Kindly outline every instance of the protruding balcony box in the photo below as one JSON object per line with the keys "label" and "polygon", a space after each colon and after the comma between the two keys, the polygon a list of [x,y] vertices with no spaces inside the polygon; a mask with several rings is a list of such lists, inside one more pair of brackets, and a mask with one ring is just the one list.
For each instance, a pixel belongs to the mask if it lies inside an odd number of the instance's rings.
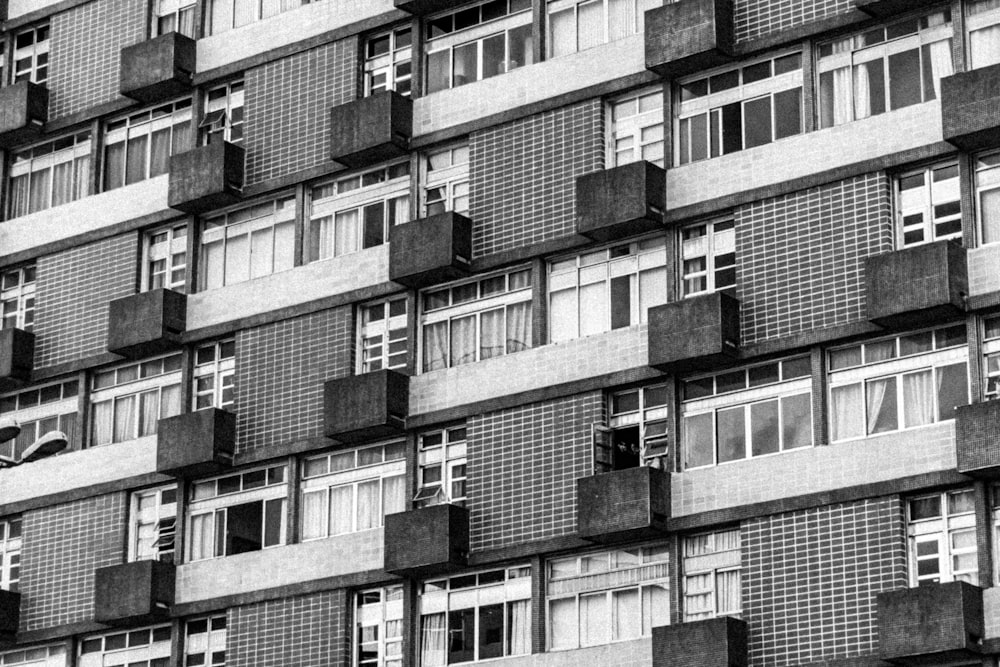
{"label": "protruding balcony box", "polygon": [[218,473],[231,466],[235,449],[236,429],[236,414],[224,410],[209,408],[159,420],[157,440],[157,472],[180,478],[190,478]]}
{"label": "protruding balcony box", "polygon": [[681,0],[645,12],[645,52],[646,68],[665,78],[672,79],[722,65],[734,59],[734,0]]}
{"label": "protruding balcony box", "polygon": [[902,329],[961,316],[965,310],[965,299],[968,294],[968,275],[965,249],[954,241],[940,241],[870,257],[865,262],[868,317],[870,321],[887,328]]}
{"label": "protruding balcony box", "polygon": [[956,438],[957,470],[961,473],[976,477],[990,479],[1000,479],[1000,399],[957,407],[955,421]]}
{"label": "protruding balcony box", "polygon": [[125,626],[169,620],[170,607],[174,604],[175,582],[175,565],[153,560],[145,560],[100,568],[95,571],[94,620],[107,625]]}
{"label": "protruding balcony box", "polygon": [[394,0],[394,6],[398,9],[409,12],[416,15],[423,15],[458,7],[466,3],[465,0]]}
{"label": "protruding balcony box", "polygon": [[244,181],[245,155],[243,148],[228,142],[214,142],[171,157],[169,171],[168,206],[190,214],[200,214],[237,203],[241,200]]}
{"label": "protruding balcony box", "polygon": [[748,663],[748,634],[746,622],[736,618],[725,616],[718,618],[654,627],[652,641],[653,667],[671,667],[679,665],[697,665],[701,667],[745,667]]}
{"label": "protruding balcony box", "polygon": [[33,367],[35,340],[34,334],[15,328],[0,330],[0,391],[6,391],[19,387],[30,380]]}
{"label": "protruding balcony box", "polygon": [[941,106],[943,138],[963,151],[972,151],[1000,146],[1000,63],[948,76],[941,80]]}
{"label": "protruding balcony box", "polygon": [[152,39],[123,48],[121,52],[120,81],[120,93],[147,105],[172,98],[190,91],[196,66],[196,41],[178,32],[171,32]]}
{"label": "protruding balcony box", "polygon": [[472,223],[468,218],[453,212],[447,212],[392,227],[390,233],[390,256],[389,279],[408,287],[418,289],[467,276],[470,269],[472,246]]}
{"label": "protruding balcony box", "polygon": [[977,659],[981,657],[981,642],[984,635],[984,617],[982,588],[963,582],[952,582],[941,584],[925,584],[916,588],[880,593],[877,597],[879,644],[879,658],[902,665],[943,664]]}
{"label": "protruding balcony box", "polygon": [[47,121],[49,92],[44,86],[27,81],[21,81],[0,89],[0,148],[7,149],[33,140],[41,136],[43,124]]}
{"label": "protruding balcony box", "polygon": [[20,593],[4,590],[0,590],[0,645],[13,642],[19,625],[19,617],[21,596]]}
{"label": "protruding balcony box", "polygon": [[413,124],[412,100],[394,91],[383,91],[331,108],[331,139],[330,150],[332,159],[350,168],[359,168],[404,156],[408,153]]}
{"label": "protruding balcony box", "polygon": [[857,8],[876,18],[887,18],[905,11],[912,11],[923,8],[941,4],[939,0],[854,0],[854,3]]}
{"label": "protruding balcony box", "polygon": [[668,372],[681,372],[695,370],[706,370],[731,364],[739,358],[739,300],[725,293],[717,292],[650,308],[648,312],[648,362],[650,366]]}
{"label": "protruding balcony box", "polygon": [[465,508],[450,504],[440,504],[410,511],[387,515],[385,519],[384,540],[384,570],[401,576],[422,577],[455,571],[467,566],[469,547],[469,513]]}
{"label": "protruding balcony box", "polygon": [[597,474],[577,479],[577,506],[578,536],[588,540],[605,543],[654,537],[666,533],[666,524],[670,514],[670,474],[664,471],[645,466]]}
{"label": "protruding balcony box", "polygon": [[109,351],[133,359],[146,357],[180,347],[180,338],[186,327],[186,295],[172,290],[162,288],[114,300],[109,305],[109,313],[107,346]]}
{"label": "protruding balcony box", "polygon": [[597,241],[604,242],[663,229],[666,204],[666,173],[662,168],[645,161],[640,161],[605,170],[583,175],[576,179],[577,233]]}
{"label": "protruding balcony box", "polygon": [[405,422],[409,406],[409,376],[387,369],[327,381],[324,386],[325,424],[325,435],[339,442],[352,444],[405,434]]}

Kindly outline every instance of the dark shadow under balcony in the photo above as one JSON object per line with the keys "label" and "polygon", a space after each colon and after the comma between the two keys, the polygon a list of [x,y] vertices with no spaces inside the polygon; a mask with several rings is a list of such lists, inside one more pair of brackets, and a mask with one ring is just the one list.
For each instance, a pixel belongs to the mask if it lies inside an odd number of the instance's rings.
{"label": "dark shadow under balcony", "polygon": [[122,49],[119,82],[120,94],[146,104],[151,104],[169,99],[190,92],[194,73],[196,69],[196,47],[194,39],[176,32],[171,32]]}
{"label": "dark shadow under balcony", "polygon": [[35,334],[16,328],[0,329],[0,391],[6,391],[17,388],[30,381],[33,368],[35,341]]}
{"label": "dark shadow under balcony", "polygon": [[680,0],[648,11],[645,16],[645,54],[646,68],[667,79],[673,79],[731,62],[734,57],[734,0]]}
{"label": "dark shadow under balcony", "polygon": [[186,316],[187,298],[185,294],[162,288],[114,300],[109,305],[107,348],[112,352],[134,360],[179,348],[182,335],[186,328]]}
{"label": "dark shadow under balcony", "polygon": [[236,414],[216,408],[208,408],[159,420],[157,435],[157,472],[179,478],[189,478],[219,473],[231,467],[235,450],[236,430]]}
{"label": "dark shadow under balcony", "polygon": [[869,257],[865,261],[865,271],[868,319],[883,328],[902,329],[963,317],[968,289],[966,250],[955,241],[939,241]]}
{"label": "dark shadow under balcony", "polygon": [[394,4],[395,8],[417,15],[423,15],[457,8],[468,3],[464,0],[394,0]]}
{"label": "dark shadow under balcony", "polygon": [[49,92],[44,86],[26,81],[22,81],[0,88],[0,148],[7,149],[35,140],[41,136],[43,125],[47,121]]}
{"label": "dark shadow under balcony", "polygon": [[876,18],[886,19],[900,13],[915,11],[919,9],[935,6],[941,6],[940,0],[854,0],[854,4],[856,8]]}
{"label": "dark shadow under balcony", "polygon": [[652,667],[746,667],[748,663],[748,631],[746,621],[727,616],[653,628],[652,649],[653,658]]}
{"label": "dark shadow under balcony", "polygon": [[389,276],[390,280],[410,288],[419,289],[467,276],[470,270],[472,247],[472,222],[467,218],[455,212],[446,212],[392,227],[390,234],[390,249]]}
{"label": "dark shadow under balcony", "polygon": [[943,138],[961,150],[973,151],[1000,146],[1000,63],[945,77],[941,81],[941,106]]}
{"label": "dark shadow under balcony", "polygon": [[325,429],[324,434],[329,438],[345,444],[353,444],[401,435],[405,435],[405,421],[409,411],[409,376],[392,370],[386,369],[327,381],[324,386]]}
{"label": "dark shadow under balcony", "polygon": [[951,662],[981,659],[981,642],[984,635],[983,589],[964,582],[951,582],[942,584],[927,583],[916,588],[880,593],[877,597],[879,645],[879,658],[902,665],[946,664]]}
{"label": "dark shadow under balcony", "polygon": [[386,515],[384,535],[384,571],[402,576],[421,577],[452,572],[467,566],[470,541],[469,513],[465,508],[450,504],[439,504],[400,513]]}
{"label": "dark shadow under balcony", "polygon": [[709,370],[730,365],[739,359],[739,300],[721,291],[704,295],[691,297],[667,304],[650,308],[648,312],[648,362],[651,367],[667,372],[682,372],[700,370]]}
{"label": "dark shadow under balcony", "polygon": [[101,568],[95,570],[94,620],[100,623],[116,626],[126,626],[164,621],[169,619],[170,607],[174,604],[175,588],[175,565],[153,560],[146,560]]}
{"label": "dark shadow under balcony", "polygon": [[361,168],[407,155],[413,132],[413,121],[412,100],[393,91],[383,91],[334,107],[330,110],[330,155],[333,160],[350,168]]}
{"label": "dark shadow under balcony", "polygon": [[662,168],[645,161],[640,161],[581,176],[576,179],[576,201],[577,233],[597,241],[606,242],[663,229],[666,204],[666,173]]}
{"label": "dark shadow under balcony", "polygon": [[595,542],[608,543],[655,537],[665,534],[670,513],[670,474],[664,471],[645,466],[601,473],[577,479],[577,510],[578,536]]}
{"label": "dark shadow under balcony", "polygon": [[190,214],[200,214],[238,203],[242,198],[245,167],[245,153],[242,147],[226,142],[214,142],[171,157],[169,171],[168,206]]}

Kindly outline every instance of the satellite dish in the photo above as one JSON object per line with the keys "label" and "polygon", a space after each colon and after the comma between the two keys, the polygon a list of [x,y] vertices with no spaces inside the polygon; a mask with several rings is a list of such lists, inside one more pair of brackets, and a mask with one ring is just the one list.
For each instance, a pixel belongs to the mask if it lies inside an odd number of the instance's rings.
{"label": "satellite dish", "polygon": [[16,420],[11,417],[0,418],[0,443],[12,440],[20,434],[21,430],[20,426]]}
{"label": "satellite dish", "polygon": [[24,451],[21,457],[21,462],[25,463],[35,461],[55,454],[65,449],[68,443],[66,434],[60,431],[52,431],[43,435]]}

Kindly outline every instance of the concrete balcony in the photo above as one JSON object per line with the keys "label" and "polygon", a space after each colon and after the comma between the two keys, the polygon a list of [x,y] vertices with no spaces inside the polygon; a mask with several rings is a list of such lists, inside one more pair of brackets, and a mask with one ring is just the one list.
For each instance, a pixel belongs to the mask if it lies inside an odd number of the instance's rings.
{"label": "concrete balcony", "polygon": [[190,478],[218,473],[226,470],[232,465],[236,436],[236,414],[215,407],[182,414],[160,420],[158,426],[156,461],[156,472],[178,478]]}
{"label": "concrete balcony", "polygon": [[327,381],[324,386],[324,436],[345,444],[356,444],[405,434],[405,422],[409,409],[408,376],[392,370],[381,370]]}
{"label": "concrete balcony", "polygon": [[390,237],[389,280],[408,287],[418,289],[464,277],[469,274],[472,252],[472,222],[464,216],[453,212],[446,212],[392,227]]}
{"label": "concrete balcony", "polygon": [[33,368],[35,341],[35,334],[16,328],[0,330],[0,391],[7,391],[18,388],[30,380]]}
{"label": "concrete balcony", "polygon": [[670,512],[670,473],[644,466],[592,475],[577,479],[577,534],[584,539],[602,543],[609,543],[657,537],[665,534]]}
{"label": "concrete balcony", "polygon": [[238,203],[242,198],[245,168],[245,153],[242,147],[226,142],[216,142],[176,155],[170,156],[168,205],[172,208],[191,214],[200,214]]}
{"label": "concrete balcony", "polygon": [[175,598],[175,565],[153,560],[147,560],[100,568],[95,571],[94,621],[115,626],[128,626],[167,621]]}
{"label": "concrete balcony", "polygon": [[1000,64],[954,74],[941,80],[941,105],[942,127],[944,139],[964,151],[973,151],[1000,146]]}
{"label": "concrete balcony", "polygon": [[1000,401],[994,400],[959,407],[956,411],[956,442],[957,468],[958,472],[976,477],[990,479],[1000,479]]}
{"label": "concrete balcony", "polygon": [[399,9],[409,12],[416,15],[424,15],[459,7],[464,4],[468,4],[462,0],[394,0],[394,6]]}
{"label": "concrete balcony", "polygon": [[109,351],[132,359],[138,359],[180,348],[180,339],[186,328],[186,295],[172,290],[162,288],[111,301],[109,305],[107,347]]}
{"label": "concrete balcony", "polygon": [[952,582],[943,584],[926,584],[916,588],[882,593],[877,596],[879,635],[879,658],[902,665],[943,664],[953,662],[976,661],[982,657],[981,642],[984,636],[983,589],[963,582]]}
{"label": "concrete balcony", "polygon": [[44,86],[26,81],[21,81],[0,89],[0,148],[9,149],[34,140],[41,136],[42,128],[48,117],[48,106],[49,92]]}
{"label": "concrete balcony", "polygon": [[196,67],[196,51],[195,40],[176,32],[171,32],[122,49],[119,82],[120,93],[147,105],[159,102],[190,92],[192,85],[192,80]]}
{"label": "concrete balcony", "polygon": [[577,233],[597,241],[606,242],[663,229],[666,204],[666,171],[644,160],[601,171],[580,176],[576,182]]}
{"label": "concrete balcony", "polygon": [[21,597],[21,593],[4,590],[0,590],[0,645],[13,643],[19,626]]}
{"label": "concrete balcony", "polygon": [[460,570],[467,565],[470,541],[469,514],[467,509],[451,504],[439,504],[405,512],[385,515],[385,528],[384,571],[411,577],[422,577]]}
{"label": "concrete balcony", "polygon": [[645,51],[646,68],[667,79],[673,79],[731,62],[735,56],[734,5],[733,0],[680,0],[646,12]]}
{"label": "concrete balcony", "polygon": [[941,4],[939,0],[854,0],[855,7],[876,18],[886,19],[903,12],[915,11],[921,9]]}
{"label": "concrete balcony", "polygon": [[332,108],[330,112],[330,155],[333,160],[352,169],[364,167],[407,156],[413,132],[413,104],[409,97],[405,97],[393,91],[383,91]]}
{"label": "concrete balcony", "polygon": [[707,370],[733,364],[739,357],[739,300],[725,293],[717,292],[688,298],[649,309],[648,364],[654,368],[670,373],[698,370]]}
{"label": "concrete balcony", "polygon": [[652,650],[653,656],[652,667],[659,667],[697,665],[701,667],[746,667],[748,663],[748,630],[746,621],[730,617],[721,617],[653,628]]}
{"label": "concrete balcony", "polygon": [[865,273],[868,319],[878,325],[893,329],[903,329],[960,317],[965,313],[965,301],[969,293],[966,251],[955,241],[940,241],[868,257],[865,261]]}

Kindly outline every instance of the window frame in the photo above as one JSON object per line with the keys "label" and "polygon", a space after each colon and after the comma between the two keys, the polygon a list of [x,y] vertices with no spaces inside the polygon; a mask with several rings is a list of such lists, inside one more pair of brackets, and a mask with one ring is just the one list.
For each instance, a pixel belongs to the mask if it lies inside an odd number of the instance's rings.
{"label": "window frame", "polygon": [[[34,327],[35,297],[37,290],[37,277],[36,264],[32,262],[24,265],[3,270],[0,274],[0,330],[8,328],[18,328],[31,333]],[[8,304],[13,304],[9,311]]]}
{"label": "window frame", "polygon": [[[617,467],[616,456],[618,442],[615,433],[625,429],[638,428],[638,438],[639,448],[638,455],[639,465],[650,465],[654,467],[667,468],[662,458],[667,455],[669,447],[669,434],[670,404],[667,398],[668,394],[667,383],[657,383],[629,389],[610,392],[607,396],[609,442],[605,445],[595,442],[594,469],[597,474],[622,468]],[[623,409],[616,409],[616,403],[630,394],[636,394],[636,406],[635,410]],[[656,395],[662,392],[662,400]]]}
{"label": "window frame", "polygon": [[[197,346],[194,353],[192,376],[192,411],[210,408],[230,409],[235,407],[235,383],[236,343],[235,338],[228,338]],[[212,350],[212,359],[202,360],[202,350]],[[229,392],[228,401],[226,397],[228,388]],[[210,383],[201,381],[209,379]],[[211,384],[207,387],[199,386]]]}
{"label": "window frame", "polygon": [[[893,179],[893,190],[895,206],[894,226],[897,248],[907,248],[943,240],[954,239],[961,240],[963,235],[959,166],[955,159],[932,164],[897,174]],[[904,204],[904,181],[911,180],[918,176],[921,176],[921,185],[906,190],[919,190],[919,195],[922,200],[919,205],[914,202],[910,205]],[[935,180],[935,176],[946,170],[953,171],[954,175],[946,180],[953,181],[952,186],[940,185],[935,188],[935,183],[945,182]],[[950,223],[957,223],[957,230],[938,235],[938,226]],[[958,205],[958,211],[938,216],[937,209],[949,205]],[[920,214],[919,227],[905,220]],[[943,200],[936,202],[936,190],[942,190],[946,193]],[[920,233],[920,240],[906,240],[908,234]],[[948,197],[949,191],[954,196]]]}
{"label": "window frame", "polygon": [[[175,562],[175,553],[177,522],[177,513],[179,505],[177,484],[170,484],[134,491],[130,494],[127,562],[154,560],[170,563]],[[146,549],[143,545],[143,526],[152,525],[153,541]],[[144,513],[142,507],[144,499],[151,499],[152,507]]]}
{"label": "window frame", "polygon": [[[114,661],[121,660],[123,665],[127,663],[131,667],[168,667],[171,655],[172,633],[170,625],[159,625],[132,630],[105,632],[98,634],[85,636],[77,643],[78,667],[102,667],[110,656],[115,656]],[[145,640],[139,635],[147,632]],[[99,662],[92,659],[99,658]]]}
{"label": "window frame", "polygon": [[[188,224],[186,221],[152,229],[143,233],[143,253],[141,283],[143,292],[164,288],[183,293],[187,291]],[[157,263],[162,263],[162,268],[157,268]]]}
{"label": "window frame", "polygon": [[0,589],[13,592],[19,592],[20,572],[20,561],[23,544],[22,520],[21,516],[8,516],[0,519]]}
{"label": "window frame", "polygon": [[[402,649],[404,629],[403,588],[402,583],[357,591],[353,596],[353,634],[352,667],[402,667]],[[374,645],[376,654],[374,658],[363,656],[364,647]],[[371,596],[376,593],[380,596],[378,602],[363,603],[365,596]],[[365,640],[365,628],[375,628],[374,639]],[[398,634],[390,635],[389,624],[398,627]]]}
{"label": "window frame", "polygon": [[243,79],[237,79],[223,84],[207,88],[204,93],[204,108],[202,117],[198,125],[201,145],[207,145],[220,139],[227,142],[242,146],[244,142],[245,104],[245,84]]}
{"label": "window frame", "polygon": [[[416,477],[418,491],[413,500],[415,509],[442,503],[463,506],[468,502],[467,475],[467,428],[465,423],[422,433],[418,435],[418,455]],[[461,489],[461,493],[456,493],[456,489]]]}
{"label": "window frame", "polygon": [[[546,51],[546,58],[550,59],[567,56],[635,35],[643,33],[645,11],[660,6],[663,0],[628,0],[631,25],[623,36],[612,38],[611,33],[609,4],[608,0],[548,0],[545,5],[545,29],[548,36]],[[602,4],[602,16],[601,20],[602,36],[596,43],[581,47],[580,42],[580,5]],[[556,31],[553,27],[552,15],[571,11],[573,16],[572,25],[575,47],[570,51],[555,53]]]}
{"label": "window frame", "polygon": [[[156,435],[158,420],[181,413],[181,353],[175,353],[153,357],[139,362],[130,362],[102,369],[91,376],[91,390],[89,398],[90,414],[90,432],[89,447],[96,447],[126,442]],[[98,406],[111,403],[111,439],[106,442],[99,442]],[[126,405],[130,403],[132,426],[124,439],[118,439],[118,401]],[[152,424],[143,425],[142,413],[143,397],[156,393],[157,417]],[[99,386],[100,381],[112,374],[116,375],[111,384]],[[159,365],[160,371],[144,376],[145,368]],[[165,390],[176,390],[176,400],[168,397],[164,403]],[[135,377],[130,379],[124,370],[135,368]],[[116,379],[119,374],[125,375],[125,379]],[[175,400],[175,405],[171,407],[169,402]],[[151,428],[150,432],[144,432],[144,428]]]}
{"label": "window frame", "polygon": [[[358,308],[356,349],[358,350],[356,372],[360,374],[387,369],[405,369],[409,366],[410,352],[409,319],[408,315],[409,301],[407,294],[403,293],[360,304]],[[383,311],[377,319],[372,319],[371,313],[379,310]],[[393,314],[395,309],[401,302],[403,311]]]}
{"label": "window frame", "polygon": [[[470,204],[471,184],[469,173],[471,162],[471,153],[468,143],[464,142],[427,152],[422,162],[424,186],[421,190],[421,211],[424,218],[450,211],[465,215],[469,212]],[[439,162],[440,166],[435,166],[435,162]]]}
{"label": "window frame", "polygon": [[[685,225],[679,229],[678,244],[680,278],[679,289],[684,298],[721,291],[732,294],[736,292],[738,265],[735,220],[731,218],[721,218]],[[704,257],[704,269],[688,271],[688,263]],[[702,289],[689,289],[689,281],[703,279],[706,286]],[[698,236],[684,237],[696,228],[704,228],[704,233]],[[728,276],[731,271],[732,281],[727,283],[719,276],[724,275]],[[704,252],[698,253],[699,245],[705,245]],[[692,254],[689,258],[687,254],[689,247]]]}
{"label": "window frame", "polygon": [[[609,131],[606,161],[613,167],[645,160],[665,169],[665,137],[663,85],[644,88],[609,100],[607,104],[607,124]],[[626,105],[634,105],[636,111],[627,115],[620,115]],[[648,130],[655,130],[657,127],[660,133],[652,132],[652,139],[646,140],[645,136]],[[653,106],[643,112],[643,105],[648,99]],[[618,148],[624,142],[629,143],[627,148]],[[645,153],[650,147],[653,152],[649,156]],[[626,149],[629,153],[629,158],[622,155]]]}
{"label": "window frame", "polygon": [[[42,142],[10,152],[7,192],[8,196],[7,210],[9,219],[21,217],[76,201],[90,195],[91,153],[91,131],[85,130]],[[69,178],[69,190],[67,200],[56,202],[57,195],[62,189],[56,178],[56,169],[69,164],[69,172],[62,175]],[[44,202],[36,201],[35,194],[44,195]],[[45,184],[38,190],[34,189],[39,179]]]}
{"label": "window frame", "polygon": [[[189,150],[192,146],[191,134],[192,100],[188,97],[174,100],[110,119],[103,124],[101,140],[101,192],[106,192],[167,174],[169,170],[169,157]],[[133,142],[142,139],[142,175],[130,181],[130,161],[133,149]],[[157,165],[152,138],[164,131],[168,132],[166,154],[161,159],[162,164]],[[110,157],[112,149],[121,145],[120,171],[112,172],[116,162]]]}
{"label": "window frame", "polygon": [[[742,552],[741,532],[739,526],[726,530],[717,530],[684,536],[682,541],[681,562],[681,574],[683,622],[687,622],[723,616],[741,617],[742,609],[742,594],[740,598],[740,606],[736,609],[722,609],[719,597],[718,574],[737,572],[737,588],[742,584],[741,556]],[[692,612],[690,600],[695,596],[711,595],[711,609],[703,612]],[[688,545],[698,539],[711,538],[710,550],[700,554],[689,554]],[[710,589],[693,591],[690,587],[692,578],[709,576],[711,584]],[[736,548],[721,548],[717,546],[720,535],[735,535]]]}
{"label": "window frame", "polygon": [[[975,33],[1000,26],[1000,4],[993,0],[971,0],[965,3],[964,27],[966,32],[967,56],[969,70],[982,68],[990,65],[1000,63],[1000,59],[994,54],[984,60],[977,60],[976,55]],[[981,11],[973,11],[977,5],[985,6]]]}
{"label": "window frame", "polygon": [[[224,667],[226,663],[227,616],[223,613],[204,617],[188,619],[184,624],[184,666],[199,665],[205,667]],[[205,623],[205,630],[192,631],[192,626],[200,627],[201,623]],[[191,662],[189,658],[200,658],[201,662]]]}
{"label": "window frame", "polygon": [[66,433],[69,449],[77,448],[80,443],[79,386],[77,379],[63,380],[0,395],[0,416],[15,418],[22,430],[18,437],[6,443],[0,443],[0,455],[17,458],[42,435],[55,430]]}
{"label": "window frame", "polygon": [[[919,562],[932,560],[920,555],[918,544],[936,542],[938,549],[935,555],[938,567],[936,580],[942,583],[959,580],[978,585],[978,549],[976,543],[976,515],[973,502],[973,509],[963,512],[951,513],[949,500],[953,496],[966,493],[974,496],[974,490],[970,487],[908,497],[906,504],[907,570],[910,587],[918,587],[922,581],[935,582],[934,575],[920,575]],[[939,514],[937,518],[914,519],[912,515],[913,502],[930,498],[939,498]],[[955,533],[971,533],[974,547],[962,549],[955,547],[952,538]],[[955,568],[955,557],[972,553],[975,557],[975,566],[971,569],[963,570]]]}
{"label": "window frame", "polygon": [[[48,62],[51,45],[51,34],[49,21],[45,21],[36,25],[24,28],[14,33],[12,41],[11,78],[11,84],[25,80],[42,85],[46,84],[48,77]],[[30,44],[18,48],[17,43],[20,37],[32,33],[32,40]],[[30,62],[26,65],[21,67],[26,59]]]}
{"label": "window frame", "polygon": [[[150,24],[151,38],[172,32],[176,32],[192,39],[197,39],[195,20],[196,0],[154,0],[151,7],[152,15]],[[170,19],[169,22],[164,23],[164,19]]]}
{"label": "window frame", "polygon": [[[370,96],[377,92],[386,90],[393,91],[407,97],[411,96],[413,40],[413,29],[411,23],[386,31],[382,31],[365,38],[363,44],[364,61],[363,65],[364,79],[364,96]],[[372,45],[382,39],[388,39],[387,52],[371,55]],[[376,84],[375,80],[380,75],[385,77],[384,84]],[[400,74],[400,68],[405,68],[404,73]],[[406,40],[402,39],[402,34],[406,34]],[[399,45],[402,40],[403,46]]]}
{"label": "window frame", "polygon": [[9,665],[13,667],[67,667],[67,643],[60,643],[47,646],[38,646],[0,652],[0,658],[4,665]]}
{"label": "window frame", "polygon": [[[247,282],[292,269],[295,263],[294,242],[296,219],[294,193],[282,193],[264,200],[231,208],[201,220],[201,235],[198,246],[199,273],[198,278],[198,291],[207,291]],[[263,254],[267,267],[255,267],[254,236],[266,231],[270,238]],[[235,262],[239,275],[229,276],[231,262]],[[255,275],[255,270],[268,269]],[[209,257],[212,253],[217,253],[217,258]],[[218,266],[211,265],[214,259]],[[232,230],[242,227],[239,232]]]}

